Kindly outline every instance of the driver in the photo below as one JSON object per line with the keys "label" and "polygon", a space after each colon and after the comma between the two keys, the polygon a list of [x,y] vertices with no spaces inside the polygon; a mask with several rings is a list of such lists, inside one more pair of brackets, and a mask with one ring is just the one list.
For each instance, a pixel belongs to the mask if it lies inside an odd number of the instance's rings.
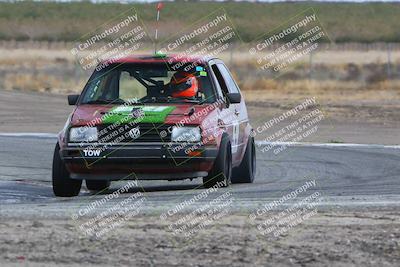
{"label": "driver", "polygon": [[180,71],[182,72],[177,72],[173,75],[169,84],[171,96],[173,97],[180,98],[191,98],[196,96],[198,92],[198,83],[197,79],[193,74],[186,72]]}

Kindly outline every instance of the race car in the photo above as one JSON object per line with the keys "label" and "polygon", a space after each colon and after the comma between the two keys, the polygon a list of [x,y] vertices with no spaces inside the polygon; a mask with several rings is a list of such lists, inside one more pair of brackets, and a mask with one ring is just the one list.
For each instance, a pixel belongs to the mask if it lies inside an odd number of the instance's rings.
{"label": "race car", "polygon": [[232,183],[253,183],[256,170],[256,157],[253,130],[249,122],[246,106],[238,86],[225,64],[218,58],[149,55],[151,56],[132,56],[101,62],[89,79],[81,94],[68,96],[68,103],[75,106],[58,138],[54,153],[52,173],[53,192],[56,196],[69,197],[78,195],[84,179],[88,189],[94,191],[106,190],[110,185],[110,181],[135,179],[142,180],[174,180],[202,178],[204,187],[227,186]]}

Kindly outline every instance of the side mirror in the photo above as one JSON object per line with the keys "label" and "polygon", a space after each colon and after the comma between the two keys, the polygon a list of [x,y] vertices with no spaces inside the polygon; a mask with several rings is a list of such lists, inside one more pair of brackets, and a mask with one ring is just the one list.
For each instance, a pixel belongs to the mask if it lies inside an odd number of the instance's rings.
{"label": "side mirror", "polygon": [[68,104],[71,105],[76,105],[77,102],[79,98],[79,95],[68,95]]}
{"label": "side mirror", "polygon": [[234,104],[242,102],[241,101],[241,94],[239,93],[229,93],[228,92],[227,97],[230,103]]}

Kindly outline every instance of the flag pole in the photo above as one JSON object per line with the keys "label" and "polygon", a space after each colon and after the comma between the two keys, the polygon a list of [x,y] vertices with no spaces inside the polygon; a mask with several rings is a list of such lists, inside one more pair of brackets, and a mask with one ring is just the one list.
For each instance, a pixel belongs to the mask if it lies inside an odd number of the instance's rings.
{"label": "flag pole", "polygon": [[157,11],[156,24],[155,35],[154,52],[156,55],[157,51],[158,34],[159,19],[160,17],[160,10],[162,9],[163,5],[162,1],[161,3],[160,1],[159,3],[157,3],[156,7]]}

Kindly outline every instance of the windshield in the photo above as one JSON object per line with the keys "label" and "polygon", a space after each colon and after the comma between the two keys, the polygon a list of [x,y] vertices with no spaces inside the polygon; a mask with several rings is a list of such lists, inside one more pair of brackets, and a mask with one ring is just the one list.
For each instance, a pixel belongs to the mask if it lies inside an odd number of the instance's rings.
{"label": "windshield", "polygon": [[81,101],[81,104],[110,104],[133,103],[164,103],[168,102],[179,103],[212,103],[215,99],[214,93],[206,70],[202,67],[198,66],[188,71],[180,69],[173,71],[167,64],[161,63],[155,63],[151,64],[124,64],[114,65],[99,71],[95,71],[85,87]]}

